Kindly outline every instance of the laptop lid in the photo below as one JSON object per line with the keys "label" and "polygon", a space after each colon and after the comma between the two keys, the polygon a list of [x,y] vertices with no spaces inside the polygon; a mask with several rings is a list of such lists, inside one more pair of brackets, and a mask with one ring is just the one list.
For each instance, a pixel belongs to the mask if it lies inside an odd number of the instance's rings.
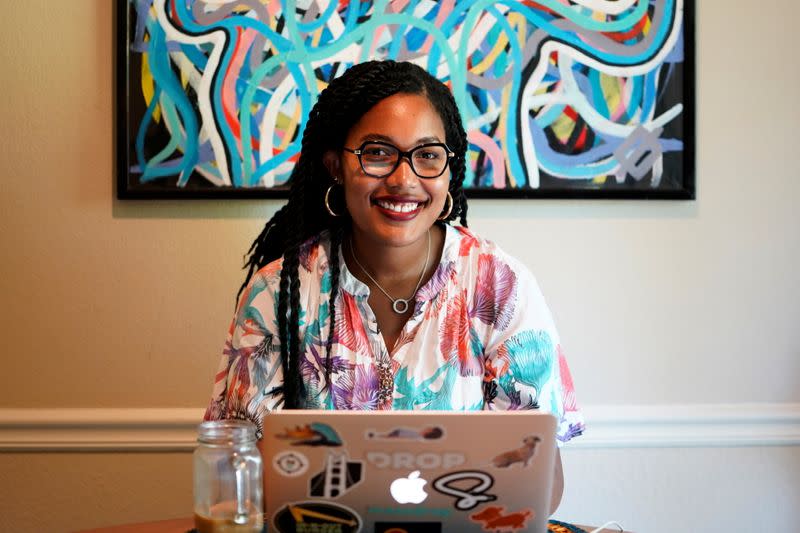
{"label": "laptop lid", "polygon": [[459,532],[511,531],[546,532],[554,469],[556,419],[551,415],[534,411],[433,412],[429,411],[330,411],[292,410],[269,413],[264,419],[262,449],[264,465],[266,521],[271,531],[296,532],[454,533]]}

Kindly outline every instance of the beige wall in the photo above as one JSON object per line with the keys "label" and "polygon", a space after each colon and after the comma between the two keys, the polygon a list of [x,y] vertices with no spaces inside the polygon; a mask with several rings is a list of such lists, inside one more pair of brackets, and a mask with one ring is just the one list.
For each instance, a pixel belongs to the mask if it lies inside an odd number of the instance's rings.
{"label": "beige wall", "polygon": [[[771,403],[794,407],[800,403],[800,210],[800,150],[798,146],[800,67],[792,30],[800,15],[800,4],[790,0],[772,0],[757,4],[703,0],[698,9],[698,200],[694,202],[548,201],[473,201],[470,210],[471,226],[524,260],[537,275],[555,315],[570,359],[580,400],[585,406],[648,406]],[[112,1],[100,0],[63,1],[3,2],[0,23],[0,220],[3,368],[0,378],[0,408],[141,407],[202,407],[206,401],[239,284],[243,252],[277,204],[269,201],[119,202],[113,198],[114,167]],[[567,491],[562,509],[564,518],[599,522],[617,518],[635,530],[653,532],[740,515],[750,501],[770,502],[763,513],[744,513],[742,531],[767,523],[784,530],[800,519],[791,502],[800,500],[797,447],[755,447],[740,448],[601,450],[566,450]],[[0,531],[59,531],[141,519],[167,518],[189,514],[191,466],[188,453],[103,453],[0,453]],[[664,512],[673,501],[681,503],[678,514]]]}

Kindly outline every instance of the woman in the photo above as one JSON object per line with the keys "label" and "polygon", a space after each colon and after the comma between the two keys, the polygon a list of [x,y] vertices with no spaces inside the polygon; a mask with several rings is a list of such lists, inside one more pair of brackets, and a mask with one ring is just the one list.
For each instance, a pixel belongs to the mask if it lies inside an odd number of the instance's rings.
{"label": "woman", "polygon": [[[290,201],[269,220],[249,251],[248,267],[206,418],[248,418],[260,427],[262,416],[273,409],[287,408],[463,410],[537,408],[553,412],[560,419],[559,441],[581,434],[582,423],[574,405],[571,382],[549,311],[533,277],[523,265],[466,229],[467,205],[463,190],[467,139],[453,98],[447,87],[416,65],[389,61],[358,64],[330,83],[312,109],[303,138],[301,156],[291,176]],[[554,503],[557,507],[564,483],[558,458]],[[459,217],[462,228],[448,225]]]}

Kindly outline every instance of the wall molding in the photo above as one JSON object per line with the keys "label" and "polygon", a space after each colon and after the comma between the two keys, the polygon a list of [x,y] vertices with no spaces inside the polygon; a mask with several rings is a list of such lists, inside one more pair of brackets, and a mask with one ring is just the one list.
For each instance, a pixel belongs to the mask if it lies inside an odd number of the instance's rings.
{"label": "wall molding", "polygon": [[[761,403],[755,404],[612,405],[586,406],[583,410],[587,424],[587,433],[567,445],[569,449],[674,447],[800,446],[800,403]],[[0,452],[189,452],[195,448],[196,427],[203,414],[203,408],[0,408]]]}
{"label": "wall molding", "polygon": [[149,452],[192,451],[196,445],[196,429],[204,413],[204,408],[0,408],[0,452],[112,452],[145,451]]}
{"label": "wall molding", "polygon": [[689,447],[792,446],[800,445],[800,403],[742,403],[733,404],[608,405],[587,406],[583,410],[587,425],[586,433],[567,446],[573,448],[602,448]]}

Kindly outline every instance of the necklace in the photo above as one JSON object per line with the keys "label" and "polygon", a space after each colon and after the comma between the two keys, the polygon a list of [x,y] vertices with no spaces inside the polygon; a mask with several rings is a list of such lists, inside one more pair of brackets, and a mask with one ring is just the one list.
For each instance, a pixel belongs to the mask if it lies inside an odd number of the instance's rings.
{"label": "necklace", "polygon": [[377,282],[360,262],[356,256],[351,235],[349,241],[351,254],[353,259],[362,271],[389,300],[392,301],[392,308],[395,313],[399,314],[403,314],[408,310],[410,300],[415,297],[427,269],[430,256],[431,241],[430,230],[427,231],[427,249],[425,262],[418,281],[412,295],[405,299],[399,298],[394,298]]}

